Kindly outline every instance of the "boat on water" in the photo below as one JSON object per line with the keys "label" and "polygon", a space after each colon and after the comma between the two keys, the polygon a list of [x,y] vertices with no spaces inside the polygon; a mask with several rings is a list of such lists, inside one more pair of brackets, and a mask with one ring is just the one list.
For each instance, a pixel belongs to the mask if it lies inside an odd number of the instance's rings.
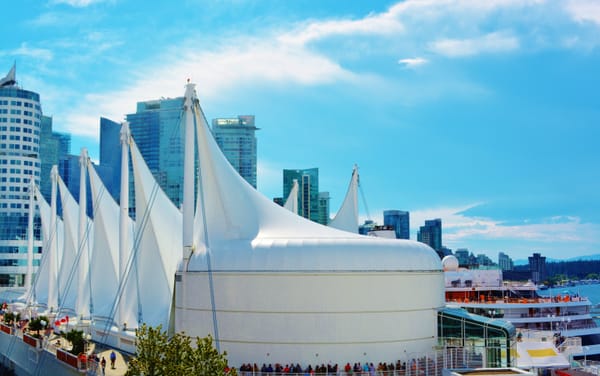
{"label": "boat on water", "polygon": [[460,267],[455,256],[446,256],[442,261],[445,278],[445,297],[447,305],[460,307],[471,313],[496,319],[503,319],[513,324],[516,329],[524,335],[545,338],[549,336],[564,339],[573,339],[580,338],[580,346],[570,352],[573,357],[600,357],[600,328],[594,320],[594,305],[588,298],[566,290],[559,290],[547,296],[539,295],[539,287],[530,281],[520,282],[503,280],[502,270],[495,268],[469,269]]}

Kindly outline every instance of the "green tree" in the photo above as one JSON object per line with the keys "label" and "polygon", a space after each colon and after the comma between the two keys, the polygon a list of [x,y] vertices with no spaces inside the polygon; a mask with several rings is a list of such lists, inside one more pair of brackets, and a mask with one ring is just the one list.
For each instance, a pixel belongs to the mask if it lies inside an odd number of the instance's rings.
{"label": "green tree", "polygon": [[67,333],[61,332],[61,336],[68,340],[72,344],[72,348],[69,352],[75,355],[77,355],[84,352],[85,344],[85,340],[83,336],[83,331],[73,329]]}
{"label": "green tree", "polygon": [[162,325],[154,328],[144,324],[136,330],[136,353],[129,363],[128,368],[127,375],[136,375],[153,376],[162,375],[164,369],[169,368],[165,361],[165,350],[168,343],[168,337],[166,333],[162,331]]}
{"label": "green tree", "polygon": [[4,314],[4,322],[8,325],[14,324],[12,323],[20,321],[21,317],[20,313],[19,313],[8,312]]}
{"label": "green tree", "polygon": [[48,325],[49,322],[47,317],[45,316],[38,316],[38,317],[31,319],[28,325],[29,330],[31,333],[35,332],[34,335],[35,336],[39,338],[40,336],[38,331],[47,329]]}
{"label": "green tree", "polygon": [[[205,376],[225,374],[225,370],[228,368],[227,355],[226,351],[220,354],[214,346],[212,337],[209,335],[203,338],[196,337],[196,349],[192,352],[190,362],[191,368],[188,374],[200,376]],[[228,375],[237,375],[236,370],[230,370]]]}
{"label": "green tree", "polygon": [[[224,375],[227,368],[226,352],[220,353],[214,348],[212,337],[196,338],[195,346],[192,345],[192,338],[182,333],[176,333],[170,340],[167,334],[160,325],[154,328],[143,324],[136,332],[136,353],[129,363],[127,375],[131,376],[140,375],[148,376],[163,375],[169,376],[188,375]],[[228,375],[238,375],[233,369]]]}

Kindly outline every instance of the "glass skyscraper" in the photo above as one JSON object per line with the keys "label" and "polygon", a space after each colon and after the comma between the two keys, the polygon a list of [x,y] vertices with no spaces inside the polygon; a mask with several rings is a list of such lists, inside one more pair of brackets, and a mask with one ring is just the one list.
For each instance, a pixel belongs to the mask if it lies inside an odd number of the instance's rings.
{"label": "glass skyscraper", "polygon": [[[180,208],[183,197],[183,176],[184,142],[185,125],[182,118],[184,97],[146,101],[137,103],[137,110],[135,114],[129,114],[125,117],[130,124],[131,134],[155,179],[176,206]],[[130,194],[131,201],[135,195]],[[132,209],[134,205],[132,201],[131,205]]]}
{"label": "glass skyscraper", "polygon": [[384,226],[390,226],[394,228],[395,232],[395,237],[398,239],[410,239],[410,231],[409,212],[405,211],[395,210],[385,210],[383,214],[384,216]]}
{"label": "glass skyscraper", "polygon": [[100,119],[100,163],[98,169],[98,173],[106,187],[116,201],[119,202],[120,196],[120,181],[121,159],[121,151],[120,136],[121,124],[102,117]]}
{"label": "glass skyscraper", "polygon": [[498,257],[498,263],[499,267],[503,270],[513,270],[514,266],[513,260],[510,257],[510,256],[502,252],[499,252]]}
{"label": "glass skyscraper", "polygon": [[326,225],[328,225],[330,221],[329,214],[330,213],[329,209],[329,205],[330,199],[329,192],[319,192],[318,198],[319,200],[318,206],[319,208],[319,214],[317,222]]}
{"label": "glass skyscraper", "polygon": [[297,170],[287,169],[283,169],[283,202],[287,199],[292,188],[294,179],[298,181],[299,188],[298,193],[298,214],[305,218],[309,219],[315,222],[327,225],[329,221],[329,196],[328,192],[319,192],[319,185],[318,168],[311,168],[309,169],[301,169]]}
{"label": "glass skyscraper", "polygon": [[217,118],[212,120],[212,132],[219,147],[231,164],[243,178],[255,188],[257,187],[257,140],[255,136],[255,131],[260,129],[255,126],[255,117],[252,115],[241,115],[236,118]]}
{"label": "glass skyscraper", "polygon": [[53,165],[60,165],[70,152],[71,138],[70,134],[55,132],[53,130],[52,117],[42,116],[41,121],[40,149],[41,171],[41,177],[40,190],[46,200],[50,203],[51,189],[51,184],[50,173]]}
{"label": "glass skyscraper", "polygon": [[437,218],[439,219],[427,220],[425,221],[425,225],[421,226],[417,234],[417,240],[428,245],[441,255],[443,255],[442,250],[442,224],[441,219]]}
{"label": "glass skyscraper", "polygon": [[[39,185],[40,181],[41,164],[39,155],[42,111],[39,94],[19,87],[16,80],[16,66],[13,66],[8,75],[0,80],[0,287],[15,286],[22,286],[25,280],[27,252],[27,235],[30,191],[30,179],[34,179],[35,183]],[[39,219],[36,215],[34,223],[34,273],[37,268],[41,254],[40,227]]]}

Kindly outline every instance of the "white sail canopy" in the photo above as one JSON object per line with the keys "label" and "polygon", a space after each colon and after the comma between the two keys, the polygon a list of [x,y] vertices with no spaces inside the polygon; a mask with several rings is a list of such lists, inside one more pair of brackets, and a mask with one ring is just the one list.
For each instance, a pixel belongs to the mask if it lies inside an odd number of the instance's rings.
{"label": "white sail canopy", "polygon": [[63,180],[59,176],[58,183],[62,206],[62,219],[64,224],[63,249],[61,260],[58,270],[58,289],[59,305],[62,311],[69,311],[75,314],[75,305],[77,296],[77,285],[78,281],[77,274],[76,263],[78,231],[78,205],[65,184]]}
{"label": "white sail canopy", "polygon": [[92,164],[88,167],[94,210],[94,243],[90,266],[90,280],[93,287],[91,294],[93,305],[93,310],[92,314],[96,317],[109,317],[114,313],[113,306],[119,285],[118,278],[119,226],[118,220],[119,216],[119,207],[100,179]]}
{"label": "white sail canopy", "polygon": [[[197,250],[190,260],[188,271],[207,270],[209,261],[203,249],[208,248],[212,254],[210,262],[212,270],[391,270],[441,270],[440,258],[426,245],[417,242],[370,238],[320,225],[294,214],[269,200],[247,183],[230,165],[216,143],[201,112],[198,107],[197,123],[199,182],[195,229],[195,245]],[[377,252],[378,257],[371,257],[372,252]]]}
{"label": "white sail canopy", "polygon": [[136,232],[133,253],[133,266],[129,272],[128,283],[133,278],[138,282],[138,306],[139,320],[153,326],[161,324],[166,328],[169,321],[173,294],[174,278],[177,267],[182,257],[182,214],[158,185],[143,159],[136,145],[133,141],[130,146],[135,184],[136,222]]}
{"label": "white sail canopy", "polygon": [[331,227],[350,232],[358,233],[358,198],[357,200],[358,192],[358,168],[355,166],[353,170],[351,180],[344,200],[336,215],[328,225]]}
{"label": "white sail canopy", "polygon": [[38,304],[47,304],[48,300],[48,290],[50,278],[56,278],[56,273],[51,277],[49,267],[50,265],[49,258],[53,256],[47,250],[49,249],[48,245],[54,236],[51,232],[50,224],[51,220],[51,210],[50,206],[43,197],[36,185],[34,192],[39,212],[41,224],[42,244],[44,251],[38,269],[34,287],[33,285],[35,299]]}
{"label": "white sail canopy", "polygon": [[298,213],[298,182],[296,178],[295,180],[294,178],[292,187],[285,203],[283,207],[296,214]]}

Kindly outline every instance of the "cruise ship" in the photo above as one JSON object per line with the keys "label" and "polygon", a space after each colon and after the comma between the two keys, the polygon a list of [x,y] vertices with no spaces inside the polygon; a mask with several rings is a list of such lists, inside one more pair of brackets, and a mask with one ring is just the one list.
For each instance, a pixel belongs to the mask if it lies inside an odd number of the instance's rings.
{"label": "cruise ship", "polygon": [[[553,337],[558,339],[556,342],[559,346],[568,339],[573,343],[582,344],[571,349],[570,354],[574,357],[600,357],[600,327],[595,323],[593,315],[593,304],[587,297],[561,290],[548,296],[541,296],[538,292],[538,287],[532,282],[518,282],[504,281],[501,269],[472,269],[460,268],[456,256],[447,256],[442,260],[445,277],[445,297],[448,305],[461,307],[472,313],[497,319],[502,319],[512,323],[522,336],[535,336],[541,338]],[[571,340],[580,338],[580,342]]]}

